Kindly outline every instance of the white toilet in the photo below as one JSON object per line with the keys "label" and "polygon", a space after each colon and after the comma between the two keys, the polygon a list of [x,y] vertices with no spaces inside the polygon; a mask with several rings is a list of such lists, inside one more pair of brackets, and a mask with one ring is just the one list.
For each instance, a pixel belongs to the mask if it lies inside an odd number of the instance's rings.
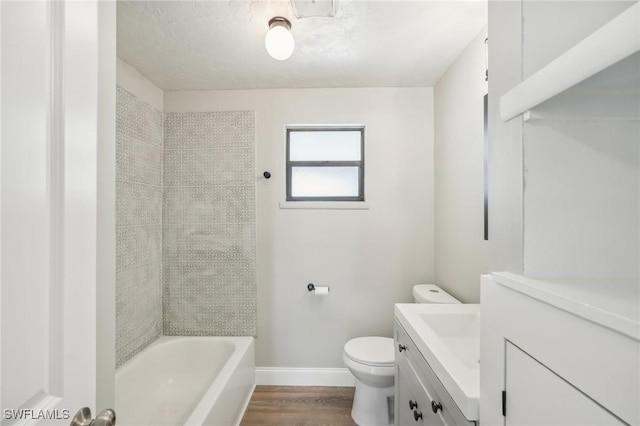
{"label": "white toilet", "polygon": [[[345,365],[356,378],[356,388],[352,407],[351,416],[358,426],[384,426],[393,425],[393,399],[394,391],[395,357],[394,342],[392,338],[382,337],[360,337],[349,340],[344,346],[343,359]],[[461,303],[459,301],[434,284],[422,284],[413,286],[413,295],[415,303]]]}

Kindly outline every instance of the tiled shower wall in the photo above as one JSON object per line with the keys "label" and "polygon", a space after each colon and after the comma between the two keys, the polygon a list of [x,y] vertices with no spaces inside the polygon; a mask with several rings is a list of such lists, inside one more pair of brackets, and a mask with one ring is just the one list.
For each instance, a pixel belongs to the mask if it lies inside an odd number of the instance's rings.
{"label": "tiled shower wall", "polygon": [[162,278],[162,192],[163,114],[122,88],[117,86],[116,119],[116,230],[117,235],[116,252],[117,259],[116,282],[116,361],[117,367],[158,338],[162,330]]}
{"label": "tiled shower wall", "polygon": [[168,335],[256,335],[256,266],[255,149],[255,119],[253,111],[199,113],[166,113],[164,126],[164,154],[163,243],[164,333]]}

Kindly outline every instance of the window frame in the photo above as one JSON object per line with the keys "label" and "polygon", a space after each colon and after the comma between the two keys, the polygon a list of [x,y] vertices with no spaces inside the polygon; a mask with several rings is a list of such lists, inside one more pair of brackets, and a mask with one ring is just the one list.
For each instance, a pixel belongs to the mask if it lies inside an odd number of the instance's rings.
{"label": "window frame", "polygon": [[[350,201],[365,202],[364,185],[365,149],[364,143],[365,135],[365,125],[355,125],[353,126],[286,126],[286,201]],[[355,131],[360,132],[360,161],[333,161],[329,160],[317,161],[291,161],[290,156],[290,138],[291,132],[321,132],[324,131]],[[292,196],[291,192],[292,188],[292,171],[293,167],[358,167],[358,196]]]}

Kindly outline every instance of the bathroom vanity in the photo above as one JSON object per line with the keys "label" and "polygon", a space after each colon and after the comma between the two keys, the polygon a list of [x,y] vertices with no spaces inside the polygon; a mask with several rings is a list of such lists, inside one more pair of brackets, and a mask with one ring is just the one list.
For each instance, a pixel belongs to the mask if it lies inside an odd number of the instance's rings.
{"label": "bathroom vanity", "polygon": [[395,333],[396,365],[395,422],[396,426],[415,425],[447,425],[454,426],[475,425],[478,418],[479,386],[479,305],[439,305],[397,304],[395,310]]}

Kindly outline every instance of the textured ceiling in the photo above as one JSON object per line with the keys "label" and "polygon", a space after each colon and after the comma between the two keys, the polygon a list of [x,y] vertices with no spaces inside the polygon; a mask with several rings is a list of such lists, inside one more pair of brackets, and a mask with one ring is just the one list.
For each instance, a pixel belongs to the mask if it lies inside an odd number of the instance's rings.
{"label": "textured ceiling", "polygon": [[[487,0],[465,1],[412,1],[338,0],[334,17],[295,18],[290,1],[257,0],[197,1],[121,1],[117,1],[117,55],[165,90],[245,89],[269,88],[393,87],[433,86],[442,74],[487,22]],[[283,16],[290,19],[296,45],[293,55],[286,62],[271,59],[264,47],[264,38],[268,29],[267,21],[274,16]]]}

